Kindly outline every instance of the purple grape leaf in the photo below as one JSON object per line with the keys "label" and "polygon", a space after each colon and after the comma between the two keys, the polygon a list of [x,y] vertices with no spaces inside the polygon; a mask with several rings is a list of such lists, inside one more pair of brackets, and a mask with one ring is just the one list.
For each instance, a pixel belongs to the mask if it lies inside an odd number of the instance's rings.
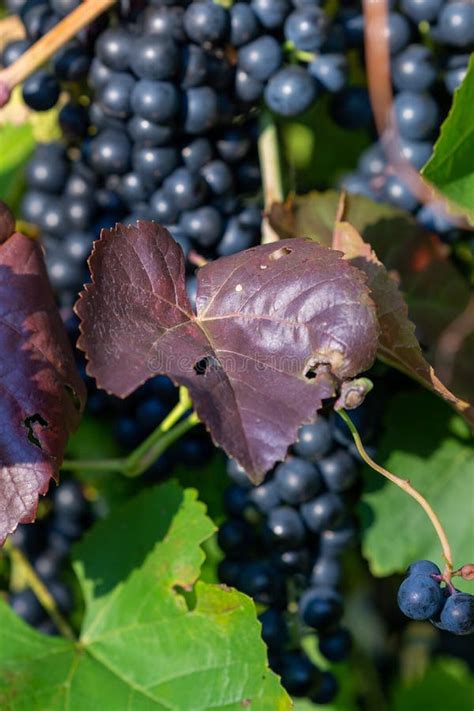
{"label": "purple grape leaf", "polygon": [[0,544],[21,523],[32,522],[35,518],[38,496],[46,493],[51,478],[57,478],[69,434],[78,426],[85,399],[84,386],[76,370],[71,347],[57,309],[45,269],[41,248],[36,242],[16,232],[0,246],[0,339],[2,356],[0,371]]}
{"label": "purple grape leaf", "polygon": [[423,344],[423,356],[433,367],[445,386],[461,400],[474,401],[474,333],[471,325],[474,311],[469,283],[450,257],[450,249],[437,235],[424,229],[412,215],[390,205],[374,202],[362,195],[346,194],[341,206],[341,192],[329,191],[290,196],[285,203],[272,205],[269,214],[270,224],[281,238],[308,236],[321,244],[331,247],[335,221],[343,220],[354,227],[366,243],[370,244],[390,275],[394,275],[408,307],[409,319],[415,323],[417,339]]}
{"label": "purple grape leaf", "polygon": [[198,272],[197,315],[193,313],[185,288],[185,266],[183,252],[165,229],[153,223],[141,222],[133,226],[104,230],[89,261],[93,282],[85,287],[75,308],[81,320],[81,335],[78,345],[87,353],[89,371],[101,388],[124,398],[150,377],[162,372],[189,389],[195,410],[210,432],[214,442],[238,461],[257,484],[276,461],[283,459],[290,444],[296,440],[299,425],[312,420],[324,399],[338,395],[341,384],[371,366],[376,353],[379,327],[364,275],[341,258],[341,254],[301,238],[258,247],[207,264]]}
{"label": "purple grape leaf", "polygon": [[381,359],[397,368],[440,396],[452,405],[472,426],[474,422],[474,410],[470,404],[454,395],[440,380],[432,367],[425,358],[415,334],[415,326],[408,316],[408,308],[403,296],[394,280],[379,260],[369,244],[365,242],[355,228],[347,222],[337,222],[334,228],[333,239],[333,249],[342,251],[346,259],[367,275],[371,294],[376,305],[380,328],[378,354]]}

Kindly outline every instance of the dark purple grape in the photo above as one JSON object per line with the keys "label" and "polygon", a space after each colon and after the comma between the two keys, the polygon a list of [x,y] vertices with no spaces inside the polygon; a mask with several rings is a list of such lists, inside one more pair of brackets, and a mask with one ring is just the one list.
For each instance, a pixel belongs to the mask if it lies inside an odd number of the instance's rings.
{"label": "dark purple grape", "polygon": [[280,498],[287,503],[295,505],[308,500],[314,496],[321,489],[321,478],[318,469],[312,464],[304,459],[296,457],[292,457],[277,466],[275,472],[275,482]]}
{"label": "dark purple grape", "polygon": [[269,35],[263,35],[240,49],[238,53],[238,66],[256,80],[266,82],[281,66],[283,54],[279,42],[273,37]]}
{"label": "dark purple grape", "polygon": [[428,575],[424,574],[410,574],[403,582],[400,587],[398,593],[398,604],[403,613],[409,618],[417,620],[423,620],[438,616],[444,603],[444,598],[440,588],[440,584]]}
{"label": "dark purple grape", "polygon": [[59,98],[60,88],[58,83],[55,77],[45,70],[39,70],[29,75],[24,83],[22,92],[25,103],[32,109],[39,112],[46,111],[54,107]]}
{"label": "dark purple grape", "polygon": [[474,596],[467,593],[459,592],[455,592],[448,597],[441,612],[440,619],[442,629],[457,635],[468,635],[474,633]]}
{"label": "dark purple grape", "polygon": [[99,59],[108,67],[116,71],[125,71],[129,66],[130,55],[133,45],[133,41],[129,32],[123,27],[118,26],[105,30],[100,36],[95,46],[95,51]]}
{"label": "dark purple grape", "polygon": [[272,76],[265,89],[265,101],[270,109],[283,116],[295,116],[309,109],[316,97],[317,93],[317,86],[315,81],[307,71],[301,67],[295,66],[283,68]]}
{"label": "dark purple grape", "polygon": [[229,17],[227,11],[222,7],[209,0],[204,0],[200,2],[192,2],[186,10],[184,16],[184,27],[188,36],[197,44],[214,43],[219,43],[225,40],[229,31]]}
{"label": "dark purple grape", "polygon": [[177,46],[173,39],[169,37],[161,37],[154,35],[148,35],[134,40],[130,55],[130,59],[129,63],[132,70],[140,79],[159,80],[168,80],[175,76],[178,71],[180,62],[180,54]]}
{"label": "dark purple grape", "polygon": [[267,521],[267,528],[269,532],[271,540],[283,547],[288,548],[295,548],[303,544],[305,537],[305,530],[302,520],[297,511],[287,506],[281,506],[275,508],[270,511]]}
{"label": "dark purple grape", "polygon": [[352,638],[347,629],[341,627],[327,631],[319,636],[319,649],[321,653],[328,661],[335,662],[341,662],[347,659],[351,651],[352,645]]}

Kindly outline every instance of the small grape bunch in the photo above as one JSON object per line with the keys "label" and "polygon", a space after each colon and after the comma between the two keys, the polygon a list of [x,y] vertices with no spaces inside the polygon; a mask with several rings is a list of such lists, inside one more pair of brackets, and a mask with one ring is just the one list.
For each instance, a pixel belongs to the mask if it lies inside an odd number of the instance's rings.
{"label": "small grape bunch", "polygon": [[466,635],[474,633],[474,595],[456,590],[449,581],[442,588],[443,577],[439,568],[435,563],[425,560],[415,561],[408,569],[406,577],[398,590],[398,604],[402,612],[408,617],[415,620],[429,620],[440,629],[458,635]]}

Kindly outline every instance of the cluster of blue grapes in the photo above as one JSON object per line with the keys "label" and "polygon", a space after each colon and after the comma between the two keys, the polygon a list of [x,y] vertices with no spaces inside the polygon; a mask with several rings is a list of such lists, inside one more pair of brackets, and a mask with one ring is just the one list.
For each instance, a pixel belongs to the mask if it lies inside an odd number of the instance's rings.
{"label": "cluster of blue grapes", "polygon": [[[222,582],[240,589],[266,608],[260,616],[263,638],[268,646],[271,667],[279,674],[286,689],[294,696],[309,696],[315,703],[328,703],[337,695],[338,685],[335,675],[329,670],[321,671],[310,659],[301,646],[302,640],[310,635],[318,645],[320,654],[330,663],[341,662],[348,658],[352,645],[350,632],[340,623],[343,613],[343,596],[341,590],[343,578],[342,556],[345,550],[356,542],[358,529],[353,509],[358,499],[361,484],[355,454],[348,431],[336,421],[321,416],[312,424],[303,426],[287,460],[276,467],[259,487],[253,487],[240,467],[231,459],[228,464],[228,475],[232,481],[223,498],[229,517],[218,530],[218,542],[225,556],[219,567],[219,577]],[[366,418],[366,434],[371,429]]]}
{"label": "cluster of blue grapes", "polygon": [[[34,525],[20,525],[12,536],[12,542],[26,556],[36,572],[47,588],[63,615],[69,615],[74,607],[74,596],[65,576],[71,545],[80,538],[92,521],[93,515],[89,502],[85,499],[80,485],[72,480],[65,480],[47,496],[43,506],[49,509],[46,515]],[[18,615],[31,625],[46,634],[58,634],[58,630],[47,615],[34,594],[28,587],[11,593],[9,599],[11,605]]]}
{"label": "cluster of blue grapes", "polygon": [[[105,19],[99,18],[77,34],[74,39],[65,44],[53,57],[50,66],[37,70],[27,78],[23,85],[23,97],[27,105],[35,111],[45,111],[54,107],[58,101],[63,83],[81,82],[86,79],[91,61],[95,39],[104,27]],[[26,37],[8,44],[2,55],[2,65],[6,67],[12,64],[33,44],[56,25],[59,21],[80,4],[81,0],[7,0],[7,6],[10,12],[18,15],[23,25]]]}
{"label": "cluster of blue grapes", "polygon": [[474,595],[456,590],[450,583],[441,588],[442,577],[440,569],[432,561],[422,560],[414,563],[409,567],[406,577],[399,589],[398,596],[398,604],[403,613],[408,617],[415,620],[430,620],[437,628],[459,635],[468,635],[474,633]]}
{"label": "cluster of blue grapes", "polygon": [[[453,94],[466,74],[470,51],[474,48],[474,5],[468,0],[401,0],[401,14],[390,12],[390,18],[397,17],[397,43],[390,42],[392,77],[395,92],[393,109],[400,139],[400,152],[416,169],[420,169],[428,160],[432,152],[433,142],[451,104]],[[415,213],[419,223],[449,239],[454,239],[458,233],[441,206],[434,203],[421,206],[400,175],[386,159],[382,139],[371,146],[361,154],[356,172],[345,176],[341,184],[351,192],[363,194],[373,199],[390,203],[397,207]],[[351,23],[362,26],[364,18],[360,15],[350,18]]]}

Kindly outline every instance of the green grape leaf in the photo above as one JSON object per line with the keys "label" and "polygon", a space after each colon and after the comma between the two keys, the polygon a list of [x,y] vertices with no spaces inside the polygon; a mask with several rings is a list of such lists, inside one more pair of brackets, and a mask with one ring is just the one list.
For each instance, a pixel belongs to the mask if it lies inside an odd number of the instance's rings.
{"label": "green grape leaf", "polygon": [[474,225],[474,168],[472,158],[474,154],[474,123],[472,117],[472,108],[474,104],[474,55],[472,55],[467,73],[461,85],[455,92],[452,106],[448,116],[442,126],[439,138],[435,144],[432,156],[422,170],[422,174],[448,199],[455,210],[465,214],[470,223]]}
{"label": "green grape leaf", "polygon": [[[376,461],[398,476],[408,479],[428,500],[444,526],[452,547],[455,568],[474,560],[474,522],[472,518],[472,493],[474,486],[474,454],[473,443],[466,424],[441,401],[422,391],[411,391],[397,395],[389,405],[383,434],[377,450]],[[367,470],[367,489],[363,497],[363,515],[364,521],[363,552],[374,575],[381,576],[404,571],[413,560],[426,559],[442,564],[440,545],[430,522],[421,507],[404,492],[371,470]],[[456,585],[462,586],[460,579],[456,579]]]}
{"label": "green grape leaf", "polygon": [[15,213],[17,209],[24,187],[23,168],[34,150],[35,140],[31,123],[24,123],[20,125],[7,124],[0,127],[0,154],[2,158],[0,166],[0,194],[3,200],[9,204]]}
{"label": "green grape leaf", "polygon": [[407,682],[399,681],[393,689],[390,711],[420,711],[420,709],[430,709],[430,711],[445,711],[451,709],[458,711],[472,711],[474,695],[474,680],[466,663],[459,659],[443,657],[435,660],[430,664],[423,675]]}
{"label": "green grape leaf", "polygon": [[117,711],[195,711],[209,709],[239,711],[246,706],[256,710],[287,711],[292,704],[267,664],[253,602],[241,593],[224,587],[196,582],[204,556],[201,545],[215,530],[194,490],[183,490],[173,481],[142,493],[94,527],[76,548],[74,565],[84,595],[85,613],[79,641],[74,643],[41,635],[18,618],[5,603],[0,601],[0,707],[6,711],[52,711],[110,709]]}

